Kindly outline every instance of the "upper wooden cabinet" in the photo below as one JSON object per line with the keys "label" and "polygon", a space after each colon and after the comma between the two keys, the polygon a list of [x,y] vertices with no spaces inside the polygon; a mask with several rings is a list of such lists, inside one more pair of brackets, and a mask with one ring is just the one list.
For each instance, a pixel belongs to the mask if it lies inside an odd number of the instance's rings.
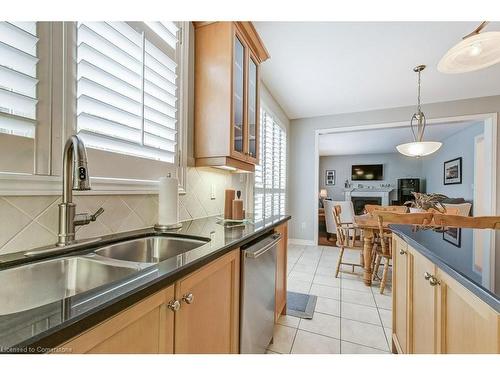
{"label": "upper wooden cabinet", "polygon": [[259,156],[259,65],[270,57],[251,22],[195,22],[195,91],[194,134],[196,166],[229,167],[253,172]]}

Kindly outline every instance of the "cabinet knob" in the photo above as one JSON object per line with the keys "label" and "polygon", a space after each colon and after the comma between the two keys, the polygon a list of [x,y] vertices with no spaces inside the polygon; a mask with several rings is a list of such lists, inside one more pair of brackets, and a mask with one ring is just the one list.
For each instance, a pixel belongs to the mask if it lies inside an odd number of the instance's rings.
{"label": "cabinet knob", "polygon": [[406,253],[407,252],[402,249],[400,249],[399,254],[401,255],[405,255]]}
{"label": "cabinet knob", "polygon": [[440,284],[440,282],[435,276],[431,276],[429,280],[430,285],[432,286],[436,286]]}
{"label": "cabinet knob", "polygon": [[192,304],[194,300],[194,297],[192,293],[191,292],[183,295],[182,299],[185,303],[190,304]]}
{"label": "cabinet knob", "polygon": [[439,285],[440,283],[440,281],[433,275],[428,272],[425,272],[424,275],[425,280],[428,280],[430,285],[433,286]]}
{"label": "cabinet knob", "polygon": [[167,306],[170,310],[174,311],[174,312],[179,310],[181,306],[180,302],[177,300],[172,300],[174,301],[170,301]]}

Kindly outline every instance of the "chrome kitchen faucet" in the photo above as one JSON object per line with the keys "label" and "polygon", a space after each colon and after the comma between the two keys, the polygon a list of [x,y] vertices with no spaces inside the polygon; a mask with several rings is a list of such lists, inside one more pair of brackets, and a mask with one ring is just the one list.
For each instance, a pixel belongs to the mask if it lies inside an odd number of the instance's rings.
{"label": "chrome kitchen faucet", "polygon": [[59,204],[59,230],[57,246],[64,246],[69,245],[75,241],[75,226],[86,225],[95,220],[105,211],[101,206],[94,214],[82,213],[84,214],[76,214],[76,206],[72,201],[72,190],[79,191],[91,189],[90,184],[90,179],[87,167],[87,155],[85,146],[82,140],[76,135],[72,135],[67,141],[64,149],[63,162],[63,190],[62,203]]}

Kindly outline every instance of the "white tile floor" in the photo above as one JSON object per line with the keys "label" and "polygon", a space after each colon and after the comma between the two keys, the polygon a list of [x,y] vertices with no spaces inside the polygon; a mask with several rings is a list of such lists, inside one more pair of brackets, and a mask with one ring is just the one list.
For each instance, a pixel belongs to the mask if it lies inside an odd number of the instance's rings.
{"label": "white tile floor", "polygon": [[[383,296],[379,294],[378,282],[369,287],[365,286],[361,276],[343,273],[336,279],[334,275],[339,249],[325,246],[306,246],[288,245],[288,290],[318,295],[314,316],[312,320],[298,318],[290,316],[282,316],[275,326],[274,340],[267,350],[269,354],[389,354],[391,345],[392,323],[392,303],[390,279]],[[343,260],[359,262],[359,251],[346,250]],[[359,267],[356,272],[362,272]]]}

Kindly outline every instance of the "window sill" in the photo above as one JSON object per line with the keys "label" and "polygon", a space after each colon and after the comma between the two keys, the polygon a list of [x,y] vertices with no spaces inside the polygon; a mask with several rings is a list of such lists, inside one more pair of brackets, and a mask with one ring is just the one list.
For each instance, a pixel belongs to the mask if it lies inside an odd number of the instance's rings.
{"label": "window sill", "polygon": [[[62,195],[62,179],[58,176],[45,176],[21,174],[9,173],[0,173],[0,196],[22,196],[45,195]],[[74,191],[74,195],[98,195],[121,194],[158,194],[159,183],[155,180],[143,180],[91,177],[91,182],[92,190],[88,191]],[[186,194],[185,190],[179,186],[179,194]]]}

